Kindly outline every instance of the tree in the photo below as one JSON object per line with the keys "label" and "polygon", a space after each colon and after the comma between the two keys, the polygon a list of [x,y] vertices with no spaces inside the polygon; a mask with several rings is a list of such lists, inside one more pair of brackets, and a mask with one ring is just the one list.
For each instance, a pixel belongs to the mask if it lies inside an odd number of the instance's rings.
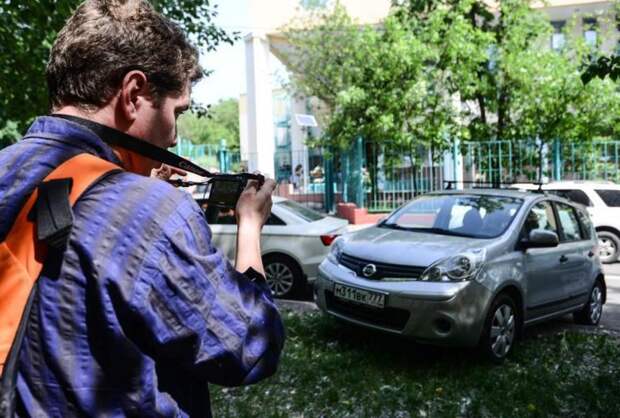
{"label": "tree", "polygon": [[234,149],[238,149],[240,140],[239,127],[239,108],[237,99],[232,99],[221,100],[209,110],[208,117],[201,117],[195,113],[191,112],[184,115],[179,118],[178,126],[179,134],[182,138],[186,138],[197,144],[204,144],[219,145],[221,140],[224,139],[228,147]]}
{"label": "tree", "polygon": [[308,96],[316,96],[327,106],[319,116],[326,127],[324,137],[317,139],[319,143],[327,142],[331,145],[346,147],[358,136],[371,140],[407,143],[411,141],[411,130],[407,128],[412,110],[418,106],[420,87],[418,73],[422,71],[425,58],[424,46],[409,33],[397,19],[388,18],[380,28],[357,25],[346,13],[343,7],[337,4],[333,12],[314,11],[299,25],[291,26],[285,34],[293,47],[292,51],[284,53],[284,59],[293,73],[293,83],[295,90]]}
{"label": "tree", "polygon": [[[45,80],[45,68],[50,49],[58,32],[63,26],[65,21],[83,0],[33,0],[26,2],[19,0],[0,1],[0,60],[3,64],[0,70],[0,136],[0,143],[11,141],[14,135],[3,135],[4,132],[13,131],[9,126],[16,126],[18,131],[23,132],[35,116],[48,112],[48,101]],[[217,7],[211,0],[152,0],[152,4],[159,10],[182,26],[193,38],[200,47],[212,50],[221,42],[232,43],[237,35],[227,33],[212,22],[217,13]]]}
{"label": "tree", "polygon": [[493,6],[483,0],[393,1],[392,12],[380,26],[364,26],[354,23],[338,5],[333,11],[322,11],[301,22],[295,22],[285,34],[293,48],[284,56],[293,72],[293,85],[305,95],[320,97],[326,104],[324,142],[346,144],[359,135],[370,141],[391,142],[440,148],[448,144],[447,139],[459,138],[476,141],[537,139],[541,147],[556,139],[584,140],[617,135],[620,98],[612,82],[600,80],[586,87],[579,80],[583,61],[593,54],[594,48],[588,45],[568,27],[566,31],[567,43],[561,51],[552,50],[549,45],[552,27],[543,14],[533,9],[529,0],[505,0]]}

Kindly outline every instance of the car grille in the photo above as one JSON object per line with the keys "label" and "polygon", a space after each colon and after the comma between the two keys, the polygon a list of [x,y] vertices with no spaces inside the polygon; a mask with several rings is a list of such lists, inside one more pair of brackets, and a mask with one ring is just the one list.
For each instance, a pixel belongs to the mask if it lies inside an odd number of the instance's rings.
{"label": "car grille", "polygon": [[327,310],[347,317],[371,324],[398,331],[403,330],[409,318],[410,314],[407,310],[389,307],[383,308],[374,308],[342,300],[334,296],[333,292],[329,291],[325,291],[326,304]]}
{"label": "car grille", "polygon": [[[339,260],[340,264],[354,271],[358,276],[368,278],[368,279],[379,280],[388,277],[388,278],[419,279],[426,268],[424,267],[383,263],[359,258],[342,253]],[[371,276],[366,276],[362,273],[362,269],[369,264],[374,264],[376,268],[376,272]]]}

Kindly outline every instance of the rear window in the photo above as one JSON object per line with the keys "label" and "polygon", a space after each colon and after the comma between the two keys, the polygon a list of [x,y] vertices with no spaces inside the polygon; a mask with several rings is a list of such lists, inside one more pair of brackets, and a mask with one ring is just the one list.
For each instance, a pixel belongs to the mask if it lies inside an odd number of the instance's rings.
{"label": "rear window", "polygon": [[284,201],[276,203],[279,207],[283,207],[293,213],[297,216],[309,222],[317,221],[325,218],[325,215],[304,206],[294,201],[288,200],[284,200]]}
{"label": "rear window", "polygon": [[597,189],[596,192],[601,198],[607,206],[612,207],[620,207],[620,190],[601,189]]}
{"label": "rear window", "polygon": [[586,193],[581,190],[575,190],[547,190],[551,193],[564,198],[586,206],[592,206],[591,202]]}
{"label": "rear window", "polygon": [[556,203],[557,211],[562,228],[563,236],[562,241],[577,241],[582,239],[582,233],[575,208],[571,206],[559,202]]}

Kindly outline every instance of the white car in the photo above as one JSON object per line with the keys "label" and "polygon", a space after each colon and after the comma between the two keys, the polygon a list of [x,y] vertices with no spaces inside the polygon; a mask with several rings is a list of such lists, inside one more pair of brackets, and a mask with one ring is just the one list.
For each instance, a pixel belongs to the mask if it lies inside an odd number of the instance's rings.
{"label": "white car", "polygon": [[[319,265],[328,254],[333,240],[347,231],[348,221],[338,218],[325,215],[308,208],[294,201],[274,196],[271,216],[263,228],[261,236],[261,248],[267,281],[274,295],[282,298],[296,295],[317,278]],[[213,236],[213,244],[219,249],[234,263],[235,256],[237,227],[233,210],[226,212],[207,209],[205,211]],[[198,202],[203,209],[207,206],[204,200],[199,199]]]}
{"label": "white car", "polygon": [[[618,260],[620,245],[620,186],[612,182],[600,181],[559,181],[542,185],[542,190],[552,193],[584,205],[590,215],[598,236],[600,258],[603,263],[612,263]],[[537,190],[538,185],[524,183],[511,185],[511,187],[527,190]]]}

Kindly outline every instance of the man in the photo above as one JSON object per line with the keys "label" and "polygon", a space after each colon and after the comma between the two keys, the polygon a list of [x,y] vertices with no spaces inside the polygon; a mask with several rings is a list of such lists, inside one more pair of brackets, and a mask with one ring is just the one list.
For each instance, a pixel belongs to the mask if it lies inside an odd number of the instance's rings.
{"label": "man", "polygon": [[235,269],[210,242],[210,232],[203,214],[191,197],[162,181],[146,176],[161,164],[118,146],[111,147],[82,120],[98,123],[163,148],[174,146],[177,116],[190,107],[190,86],[202,76],[197,53],[178,27],[154,11],[145,0],[87,0],[76,11],[59,34],[51,53],[46,73],[53,115],[37,118],[22,141],[0,152],[0,241],[4,239],[25,200],[53,168],[79,153],[89,153],[124,167],[125,171],[104,177],[88,190],[73,208],[73,227],[63,253],[51,253],[37,282],[38,290],[27,323],[23,345],[19,354],[17,382],[17,416],[211,416],[207,383],[233,386],[253,383],[274,374],[284,339],[281,320],[266,285],[260,251],[260,231],[270,212],[274,180],[266,180],[262,188],[252,182],[242,194],[237,205],[238,236]]}

